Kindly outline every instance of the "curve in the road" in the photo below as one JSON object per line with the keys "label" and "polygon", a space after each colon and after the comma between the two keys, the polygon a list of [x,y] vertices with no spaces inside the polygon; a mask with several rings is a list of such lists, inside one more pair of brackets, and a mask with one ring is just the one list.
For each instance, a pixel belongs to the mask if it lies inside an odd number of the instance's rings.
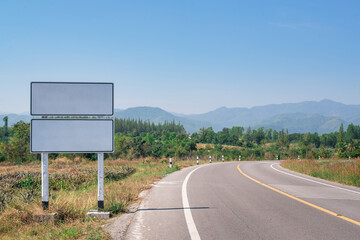
{"label": "curve in the road", "polygon": [[257,180],[244,173],[241,169],[239,164],[237,167],[238,171],[244,176],[253,181],[265,187],[281,194],[295,200],[307,205],[324,212],[336,217],[340,218],[344,220],[360,226],[360,222],[354,220],[336,213],[321,207],[306,201],[291,195],[272,187]]}

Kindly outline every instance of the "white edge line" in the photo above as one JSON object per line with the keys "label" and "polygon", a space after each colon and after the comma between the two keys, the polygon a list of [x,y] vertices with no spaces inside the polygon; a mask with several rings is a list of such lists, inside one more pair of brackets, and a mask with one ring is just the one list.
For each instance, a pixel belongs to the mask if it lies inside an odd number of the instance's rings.
{"label": "white edge line", "polygon": [[308,181],[316,183],[330,187],[343,190],[346,191],[358,194],[360,194],[360,192],[355,191],[348,189],[340,187],[339,187],[332,185],[320,182],[310,179],[309,179],[295,175],[279,170],[273,167],[273,166],[276,163],[272,164],[271,163],[271,168],[275,170],[284,174],[292,176],[298,178]]}
{"label": "white edge line", "polygon": [[198,232],[195,224],[193,219],[187,195],[187,184],[191,174],[201,167],[198,167],[191,171],[186,177],[182,185],[182,199],[184,212],[185,218],[190,236],[192,240],[201,240],[200,236]]}

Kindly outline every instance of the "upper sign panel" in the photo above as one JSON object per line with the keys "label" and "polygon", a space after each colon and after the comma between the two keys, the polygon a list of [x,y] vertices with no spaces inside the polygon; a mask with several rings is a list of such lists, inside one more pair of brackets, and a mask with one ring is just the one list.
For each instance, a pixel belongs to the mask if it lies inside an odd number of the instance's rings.
{"label": "upper sign panel", "polygon": [[79,116],[83,115],[92,116],[110,116],[114,114],[114,96],[113,98],[114,87],[113,83],[90,83],[50,82],[31,82],[31,98],[30,115],[74,115]]}

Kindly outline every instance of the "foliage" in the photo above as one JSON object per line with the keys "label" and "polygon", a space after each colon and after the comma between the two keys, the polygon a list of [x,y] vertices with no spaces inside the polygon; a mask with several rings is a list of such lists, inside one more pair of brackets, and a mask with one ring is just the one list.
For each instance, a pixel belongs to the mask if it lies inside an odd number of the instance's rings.
{"label": "foliage", "polygon": [[115,121],[115,132],[117,133],[121,133],[126,135],[135,137],[138,136],[144,136],[148,133],[153,133],[157,137],[161,136],[164,132],[169,132],[180,133],[185,134],[186,132],[184,128],[180,123],[176,124],[174,121],[155,124],[148,121],[144,121],[140,119],[137,120],[133,119],[120,119],[116,118]]}
{"label": "foliage", "polygon": [[[261,127],[257,129],[247,128],[236,126],[229,128],[225,128],[218,132],[214,131],[212,127],[202,128],[196,133],[187,135],[182,125],[170,122],[156,124],[146,121],[131,119],[115,119],[115,152],[111,154],[106,154],[105,158],[121,158],[129,160],[148,157],[157,158],[193,158],[198,155],[217,156],[225,155],[230,159],[237,159],[240,154],[244,160],[257,159],[274,159],[280,155],[281,159],[292,158],[329,158],[333,157],[348,158],[358,157],[360,153],[360,126],[349,124],[345,131],[342,124],[337,132],[319,135],[318,133],[290,133],[285,129],[278,131]],[[13,126],[7,129],[6,142],[3,134],[5,126],[1,128],[0,140],[0,162],[22,163],[39,159],[39,155],[29,154],[29,145],[30,133],[29,124],[20,121]],[[59,156],[65,156],[73,159],[79,157],[95,161],[97,158],[96,154],[88,153],[76,154],[51,154],[49,158],[55,158]],[[197,144],[208,144],[208,149],[198,149]],[[240,148],[227,148],[218,146],[234,146]]]}
{"label": "foliage", "polygon": [[22,121],[20,121],[14,125],[13,130],[14,132],[12,137],[10,140],[10,144],[12,147],[12,151],[9,152],[9,157],[10,161],[17,162],[24,162],[32,160],[33,158],[30,154],[30,124],[25,123]]}

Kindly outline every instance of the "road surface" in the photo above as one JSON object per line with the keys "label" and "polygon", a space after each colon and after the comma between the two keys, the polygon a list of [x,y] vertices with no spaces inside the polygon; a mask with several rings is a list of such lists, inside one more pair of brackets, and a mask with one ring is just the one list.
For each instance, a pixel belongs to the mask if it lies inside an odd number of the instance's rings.
{"label": "road surface", "polygon": [[282,168],[277,161],[260,161],[258,162],[245,162],[215,163],[190,167],[169,175],[157,183],[140,205],[126,234],[126,239],[261,239],[327,239],[360,239],[360,189],[346,186],[302,175]]}

